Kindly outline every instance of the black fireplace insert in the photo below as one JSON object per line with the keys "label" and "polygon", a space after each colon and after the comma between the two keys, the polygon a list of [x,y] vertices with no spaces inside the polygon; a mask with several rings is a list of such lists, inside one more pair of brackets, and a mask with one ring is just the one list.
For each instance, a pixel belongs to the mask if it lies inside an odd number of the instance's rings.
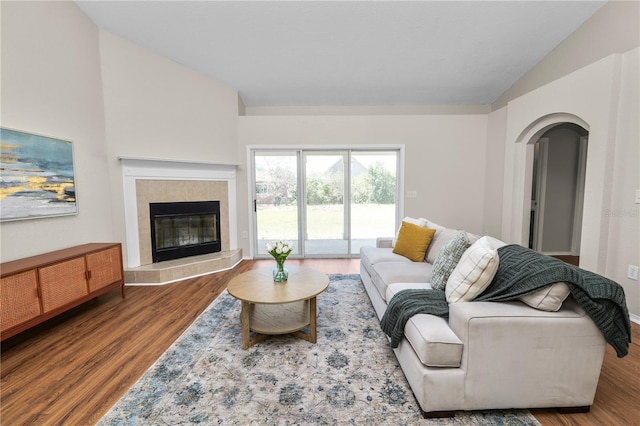
{"label": "black fireplace insert", "polygon": [[154,263],[169,260],[221,251],[220,226],[220,201],[204,201],[200,202],[149,203],[151,226],[152,258]]}

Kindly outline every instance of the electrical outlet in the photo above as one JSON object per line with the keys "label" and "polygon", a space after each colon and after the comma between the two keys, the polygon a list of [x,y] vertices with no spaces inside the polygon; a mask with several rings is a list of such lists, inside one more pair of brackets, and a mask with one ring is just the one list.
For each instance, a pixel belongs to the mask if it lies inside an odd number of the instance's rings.
{"label": "electrical outlet", "polygon": [[639,278],[639,267],[637,266],[632,265],[628,265],[628,273],[627,277],[630,279],[634,280],[638,280]]}
{"label": "electrical outlet", "polygon": [[244,239],[248,239],[248,231],[243,231],[242,234],[242,238]]}

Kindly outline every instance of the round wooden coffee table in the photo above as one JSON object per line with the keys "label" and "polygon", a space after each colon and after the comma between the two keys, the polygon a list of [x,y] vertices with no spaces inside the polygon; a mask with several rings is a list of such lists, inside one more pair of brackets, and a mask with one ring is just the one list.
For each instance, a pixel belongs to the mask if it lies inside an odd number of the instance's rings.
{"label": "round wooden coffee table", "polygon": [[[269,335],[291,334],[315,344],[317,340],[317,321],[316,296],[327,289],[329,282],[328,275],[310,268],[291,266],[287,267],[289,273],[287,282],[279,283],[273,281],[272,268],[262,268],[248,271],[233,278],[229,283],[227,289],[231,295],[242,302],[241,318],[242,330],[242,348],[246,349],[263,340]],[[299,331],[308,326],[309,334]],[[255,337],[251,338],[251,331],[258,333]]]}

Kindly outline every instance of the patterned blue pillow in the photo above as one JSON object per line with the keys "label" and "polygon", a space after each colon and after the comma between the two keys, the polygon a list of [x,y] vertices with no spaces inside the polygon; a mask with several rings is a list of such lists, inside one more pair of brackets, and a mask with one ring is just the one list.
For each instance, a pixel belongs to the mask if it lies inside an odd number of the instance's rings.
{"label": "patterned blue pillow", "polygon": [[472,245],[465,231],[462,231],[443,246],[433,264],[431,285],[433,289],[445,290],[447,281],[450,275],[457,265],[464,252]]}

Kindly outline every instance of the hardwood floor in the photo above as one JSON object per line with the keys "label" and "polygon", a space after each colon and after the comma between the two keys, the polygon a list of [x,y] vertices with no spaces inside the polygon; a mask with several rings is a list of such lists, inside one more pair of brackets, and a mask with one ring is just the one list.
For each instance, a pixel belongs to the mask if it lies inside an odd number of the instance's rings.
{"label": "hardwood floor", "polygon": [[579,260],[580,260],[579,256],[565,255],[554,255],[551,257],[554,257],[565,262],[575,266],[579,266]]}
{"label": "hardwood floor", "polygon": [[611,346],[607,345],[603,364],[593,405],[589,413],[559,414],[554,410],[530,410],[544,426],[555,426],[564,425],[587,426],[605,425],[609,426],[620,425],[640,425],[640,325],[632,322],[632,341],[628,355],[623,358],[617,358],[615,351]]}
{"label": "hardwood floor", "polygon": [[[95,423],[222,291],[233,276],[250,269],[272,264],[272,261],[244,261],[233,270],[157,287],[127,287],[127,297],[123,301],[117,291],[107,294],[2,343],[0,404],[2,425],[90,425]],[[637,424],[640,417],[640,325],[633,324],[633,343],[628,357],[618,359],[612,349],[608,347],[594,404],[590,413],[562,415],[553,410],[534,410],[534,414],[543,425],[618,425]],[[288,263],[313,267],[328,273],[359,273],[359,259],[308,259],[301,261],[290,259]]]}

